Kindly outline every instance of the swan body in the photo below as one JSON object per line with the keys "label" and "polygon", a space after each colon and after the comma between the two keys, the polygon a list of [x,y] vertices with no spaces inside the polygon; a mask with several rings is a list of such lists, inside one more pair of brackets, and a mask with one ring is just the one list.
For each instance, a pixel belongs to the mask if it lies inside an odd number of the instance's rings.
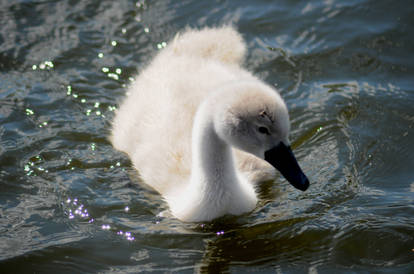
{"label": "swan body", "polygon": [[289,120],[287,108],[283,100],[277,92],[241,67],[246,49],[245,45],[240,35],[230,27],[189,30],[175,37],[166,48],[160,51],[146,69],[142,71],[130,87],[114,118],[111,139],[115,148],[128,154],[144,182],[159,192],[167,201],[174,216],[184,221],[209,221],[227,214],[238,215],[253,210],[257,202],[254,184],[261,181],[272,179],[275,175],[275,167],[297,188],[304,190],[308,187],[309,183],[296,161],[289,147]]}

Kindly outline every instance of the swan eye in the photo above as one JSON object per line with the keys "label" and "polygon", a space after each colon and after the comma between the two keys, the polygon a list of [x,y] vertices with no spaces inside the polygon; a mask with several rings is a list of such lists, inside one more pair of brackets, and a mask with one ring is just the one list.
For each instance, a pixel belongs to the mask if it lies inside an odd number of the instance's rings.
{"label": "swan eye", "polygon": [[262,134],[270,135],[270,133],[268,129],[268,128],[261,126],[262,127],[258,127],[258,131]]}

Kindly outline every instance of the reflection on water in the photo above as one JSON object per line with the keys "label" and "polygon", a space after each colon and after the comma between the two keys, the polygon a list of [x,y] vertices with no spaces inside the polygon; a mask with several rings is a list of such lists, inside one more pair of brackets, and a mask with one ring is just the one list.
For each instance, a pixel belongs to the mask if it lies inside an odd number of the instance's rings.
{"label": "reflection on water", "polygon": [[[409,2],[392,5],[385,1],[280,1],[276,4],[264,1],[188,1],[31,1],[2,3],[0,10],[0,206],[0,273],[36,272],[171,272],[267,272],[290,273],[373,272],[412,273],[414,269],[414,203],[413,142],[414,128],[413,65],[410,59],[414,46],[412,36],[412,6]],[[260,202],[254,212],[236,217],[225,217],[210,223],[183,223],[171,217],[166,204],[158,194],[143,184],[126,156],[114,150],[107,139],[112,118],[127,87],[157,52],[165,47],[177,32],[188,26],[197,27],[218,25],[225,23],[233,23],[244,36],[249,46],[246,66],[267,82],[277,87],[288,104],[292,125],[291,141],[296,155],[312,183],[306,193],[295,192],[281,176],[258,187]]]}

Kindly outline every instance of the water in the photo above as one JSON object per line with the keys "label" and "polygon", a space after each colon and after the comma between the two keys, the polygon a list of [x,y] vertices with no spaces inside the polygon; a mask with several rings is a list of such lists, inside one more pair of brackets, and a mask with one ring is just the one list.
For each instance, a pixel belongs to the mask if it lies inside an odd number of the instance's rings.
{"label": "water", "polygon": [[[409,1],[390,2],[386,1],[186,1],[1,1],[0,11],[0,273],[159,272],[201,272],[333,273],[414,273],[414,115],[413,4]],[[107,138],[114,112],[130,81],[175,34],[187,26],[196,27],[219,25],[232,22],[245,37],[250,51],[245,65],[269,83],[277,86],[289,106],[292,123],[291,139],[298,159],[312,183],[308,192],[298,193],[281,178],[259,187],[260,202],[254,212],[238,217],[227,217],[212,223],[200,224],[183,223],[165,214],[167,206],[158,194],[140,183],[128,157],[112,148]]]}

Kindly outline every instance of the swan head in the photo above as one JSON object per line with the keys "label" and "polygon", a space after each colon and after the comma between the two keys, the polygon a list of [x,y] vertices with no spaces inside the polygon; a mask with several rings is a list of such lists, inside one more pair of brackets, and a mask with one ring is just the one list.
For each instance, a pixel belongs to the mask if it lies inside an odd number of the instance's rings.
{"label": "swan head", "polygon": [[264,84],[255,82],[243,82],[228,86],[233,92],[222,92],[220,98],[220,102],[217,102],[218,107],[215,113],[214,122],[215,130],[221,139],[225,141],[227,144],[254,155],[268,162],[273,166],[295,187],[303,191],[308,188],[309,182],[297,162],[291,149],[288,137],[289,135],[290,127],[288,111],[285,103],[279,94],[272,88]]}

